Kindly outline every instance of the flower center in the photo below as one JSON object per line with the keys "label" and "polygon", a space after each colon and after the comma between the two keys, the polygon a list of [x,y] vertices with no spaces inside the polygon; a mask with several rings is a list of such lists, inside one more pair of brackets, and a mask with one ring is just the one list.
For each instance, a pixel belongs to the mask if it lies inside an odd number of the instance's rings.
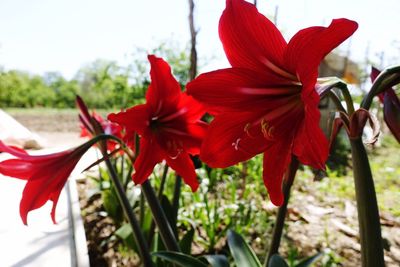
{"label": "flower center", "polygon": [[162,124],[159,120],[158,117],[152,117],[150,121],[149,126],[152,132],[155,133],[157,132]]}

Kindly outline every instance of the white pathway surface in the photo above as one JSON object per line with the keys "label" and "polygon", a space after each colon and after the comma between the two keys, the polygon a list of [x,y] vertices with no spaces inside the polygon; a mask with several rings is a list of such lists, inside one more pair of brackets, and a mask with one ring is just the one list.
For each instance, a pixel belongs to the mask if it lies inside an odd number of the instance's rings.
{"label": "white pathway surface", "polygon": [[43,144],[43,140],[37,135],[31,132],[12,117],[0,109],[0,139],[7,144],[12,145],[16,145],[21,147],[30,148],[41,148]]}
{"label": "white pathway surface", "polygon": [[[85,236],[82,222],[80,216],[79,204],[75,184],[74,178],[80,175],[81,171],[91,163],[96,156],[94,149],[88,152],[82,159],[73,173],[69,181],[60,196],[59,202],[57,206],[56,217],[58,224],[53,225],[50,217],[51,205],[51,201],[41,208],[30,212],[28,218],[28,226],[23,225],[19,215],[19,202],[26,182],[18,179],[0,176],[0,267],[18,267],[22,266],[33,267],[85,267],[89,266]],[[64,134],[62,143],[67,144],[64,148],[83,142],[77,138],[75,134]],[[60,150],[60,147],[42,150],[43,153],[48,153],[56,150]],[[49,144],[56,144],[50,134],[47,138]],[[0,157],[0,159],[4,159],[4,153]]]}

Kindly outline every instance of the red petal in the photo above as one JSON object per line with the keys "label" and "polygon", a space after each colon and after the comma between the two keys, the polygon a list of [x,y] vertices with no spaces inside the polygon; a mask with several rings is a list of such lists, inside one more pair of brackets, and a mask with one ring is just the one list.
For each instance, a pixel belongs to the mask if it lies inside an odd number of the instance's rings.
{"label": "red petal", "polygon": [[[33,181],[28,181],[24,189],[22,198],[20,204],[20,215],[22,220],[25,225],[27,225],[27,216],[30,211],[37,209],[43,206],[49,199],[50,187],[43,187],[43,179],[37,179]],[[44,178],[49,178],[48,176]]]}
{"label": "red petal", "polygon": [[206,112],[206,111],[205,107],[191,96],[190,96],[185,93],[183,93],[182,95],[181,93],[180,103],[179,101],[178,109],[181,114],[187,122],[195,122],[201,119]]}
{"label": "red petal", "polygon": [[298,158],[301,163],[311,166],[317,169],[325,169],[325,163],[327,159],[329,151],[329,144],[327,139],[319,126],[320,117],[320,113],[318,109],[313,107],[308,106],[305,110],[306,110],[304,121],[299,123],[301,123],[295,136],[293,152]]}
{"label": "red petal", "polygon": [[134,164],[135,172],[132,177],[133,181],[137,184],[141,184],[148,179],[151,174],[153,170],[155,165],[163,160],[163,155],[162,151],[157,143],[152,139],[141,138],[140,142],[140,146],[139,155]]}
{"label": "red petal", "polygon": [[82,98],[78,95],[76,97],[76,103],[80,111],[79,117],[81,121],[85,128],[91,132],[95,132],[94,131],[91,121],[91,117],[89,113],[88,109],[85,103]]}
{"label": "red petal", "polygon": [[146,99],[147,103],[150,107],[151,112],[150,113],[154,116],[161,116],[160,112],[170,108],[176,106],[181,92],[181,88],[179,84],[173,76],[171,72],[171,69],[167,62],[166,62],[161,58],[156,57],[153,55],[149,55],[148,58],[150,62],[151,66],[150,77],[151,75],[151,81],[150,85],[146,94]]}
{"label": "red petal", "polygon": [[108,115],[108,120],[119,124],[127,129],[127,131],[136,132],[142,135],[146,132],[146,130],[149,126],[149,120],[151,119],[149,114],[148,107],[146,104],[138,105],[123,112],[116,113],[112,113]]}
{"label": "red petal", "polygon": [[252,109],[258,110],[282,105],[283,103],[278,103],[277,98],[282,97],[284,103],[288,96],[299,94],[301,88],[295,85],[292,81],[282,78],[269,71],[261,73],[247,69],[241,68],[229,68],[215,71],[203,74],[198,77],[187,85],[187,90],[188,94],[192,95],[198,100],[208,106],[215,107],[220,111],[240,111]]}
{"label": "red petal", "polygon": [[341,118],[335,118],[332,124],[332,129],[330,138],[329,143],[329,151],[332,151],[333,145],[335,141],[338,134],[342,128],[342,126],[346,126]]}
{"label": "red petal", "polygon": [[196,176],[194,165],[191,159],[187,153],[183,152],[184,153],[180,153],[178,157],[174,159],[170,157],[166,157],[167,164],[179,174],[183,179],[186,184],[190,186],[193,192],[195,192],[198,188],[199,184],[197,180],[197,174]]}
{"label": "red petal", "polygon": [[7,160],[0,162],[0,172],[4,175],[16,178],[28,180],[31,177],[34,169],[34,165],[32,163],[28,162],[18,159],[9,159],[11,160]]}
{"label": "red petal", "polygon": [[12,146],[8,146],[5,144],[0,140],[0,152],[5,152],[18,157],[24,157],[28,156],[28,153],[24,150],[17,147]]}
{"label": "red petal", "polygon": [[368,120],[370,115],[369,111],[368,111],[364,109],[358,109],[351,115],[350,120],[350,129],[349,136],[352,138],[357,138],[361,137],[365,126]]}
{"label": "red petal", "polygon": [[390,130],[400,144],[400,102],[395,92],[391,87],[384,92],[384,119]]}
{"label": "red petal", "polygon": [[193,155],[199,154],[201,145],[206,133],[208,126],[205,122],[200,121],[195,123],[180,125],[174,125],[170,124],[163,127],[161,132],[156,135],[157,141],[158,143],[169,156],[174,157],[180,153],[179,151],[183,150]]}
{"label": "red petal", "polygon": [[353,34],[358,26],[356,22],[345,19],[335,19],[327,28],[323,27],[312,27],[304,29],[298,32],[290,41],[285,52],[285,67],[292,73],[296,73],[303,85],[303,99],[306,99],[314,89],[318,73],[318,67],[323,58],[336,47]]}
{"label": "red petal", "polygon": [[252,133],[246,132],[246,125],[255,121],[258,117],[262,117],[262,114],[242,113],[219,114],[211,123],[206,137],[203,142],[200,154],[201,160],[207,163],[209,166],[219,168],[224,168],[246,160],[264,151],[267,146],[270,142],[263,137],[261,130],[256,130]]}
{"label": "red petal", "polygon": [[283,204],[284,198],[282,190],[282,182],[287,168],[290,163],[291,155],[291,149],[292,143],[290,139],[286,139],[274,143],[269,147],[267,149],[264,154],[263,165],[263,177],[264,183],[267,189],[272,203],[277,206],[281,206]]}
{"label": "red petal", "polygon": [[58,197],[70,174],[79,160],[79,157],[67,162],[57,162],[51,165],[45,165],[30,177],[24,189],[22,198],[20,204],[20,215],[24,224],[27,224],[27,216],[30,211],[41,207],[49,200],[53,200],[53,206],[51,214],[54,223],[55,221],[55,207],[57,203]]}
{"label": "red petal", "polygon": [[[381,71],[376,68],[372,66],[371,69],[370,78],[372,83],[374,83],[374,82],[381,72]],[[384,92],[383,92],[379,94],[378,93],[378,97],[381,103],[385,102],[384,101]]]}
{"label": "red petal", "polygon": [[200,121],[194,124],[189,124],[187,129],[188,135],[187,137],[181,137],[181,141],[183,142],[183,146],[186,152],[190,153],[192,155],[197,155],[200,153],[200,149],[205,136],[206,136],[208,128],[208,124],[204,122]]}
{"label": "red petal", "polygon": [[371,69],[370,78],[372,83],[374,82],[381,72],[381,71],[376,68],[372,66]]}
{"label": "red petal", "polygon": [[221,17],[219,24],[219,34],[227,57],[233,67],[240,67],[249,68],[254,70],[265,71],[269,69],[279,70],[283,65],[282,59],[286,43],[282,35],[272,22],[268,20],[265,16],[259,13],[254,5],[242,0],[227,0],[225,9]]}
{"label": "red petal", "polygon": [[55,219],[56,213],[56,209],[58,202],[59,197],[61,192],[63,188],[62,186],[59,190],[52,192],[51,197],[50,195],[50,200],[53,202],[52,207],[51,213],[50,213],[53,223],[56,224],[56,217]]}

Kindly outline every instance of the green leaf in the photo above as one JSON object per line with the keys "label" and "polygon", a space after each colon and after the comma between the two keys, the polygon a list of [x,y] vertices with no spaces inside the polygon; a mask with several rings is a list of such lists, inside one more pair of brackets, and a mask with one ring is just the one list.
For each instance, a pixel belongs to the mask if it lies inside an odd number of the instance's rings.
{"label": "green leaf", "polygon": [[211,267],[228,267],[230,266],[228,261],[225,255],[205,255],[204,258],[210,263]]}
{"label": "green leaf", "polygon": [[277,254],[273,254],[275,255],[272,255],[269,261],[268,266],[269,267],[289,267],[285,260],[279,255]]}
{"label": "green leaf", "polygon": [[132,227],[131,229],[130,224],[127,223],[123,225],[120,228],[115,231],[115,236],[116,234],[119,238],[124,239],[128,238],[131,234],[132,236]]}
{"label": "green leaf", "polygon": [[342,80],[336,77],[325,77],[323,78],[319,78],[318,81],[318,86],[317,91],[321,98],[325,96],[328,92],[335,88],[341,89],[343,88],[347,88],[347,84]]}
{"label": "green leaf", "polygon": [[373,83],[373,84],[370,90],[364,98],[361,103],[360,107],[369,110],[371,106],[372,100],[375,96],[384,91],[389,87],[395,86],[395,85],[399,84],[400,80],[400,66],[392,66],[394,67],[387,68],[380,73]]}
{"label": "green leaf", "polygon": [[133,236],[133,234],[131,226],[129,223],[127,223],[123,225],[115,231],[115,235],[123,241],[126,246],[132,249],[136,252],[138,252],[138,250],[137,245]]}
{"label": "green leaf", "polygon": [[251,248],[244,240],[240,235],[229,229],[228,234],[228,242],[231,253],[234,259],[237,266],[244,267],[260,267],[262,266],[260,262]]}
{"label": "green leaf", "polygon": [[297,263],[296,267],[305,267],[309,266],[318,260],[322,257],[324,253],[320,252],[303,260],[298,264]]}
{"label": "green leaf", "polygon": [[116,224],[120,225],[123,221],[123,213],[122,208],[119,202],[119,200],[114,190],[112,189],[108,189],[103,191],[102,190],[102,195],[103,205],[108,215],[113,219]]}
{"label": "green leaf", "polygon": [[195,258],[189,255],[188,255],[178,252],[160,251],[162,252],[158,252],[152,253],[152,255],[173,263],[183,267],[208,267],[207,264],[206,264]]}
{"label": "green leaf", "polygon": [[185,254],[190,254],[191,252],[191,248],[194,236],[194,232],[195,232],[194,228],[191,228],[183,237],[180,241],[179,244],[180,247],[182,252]]}

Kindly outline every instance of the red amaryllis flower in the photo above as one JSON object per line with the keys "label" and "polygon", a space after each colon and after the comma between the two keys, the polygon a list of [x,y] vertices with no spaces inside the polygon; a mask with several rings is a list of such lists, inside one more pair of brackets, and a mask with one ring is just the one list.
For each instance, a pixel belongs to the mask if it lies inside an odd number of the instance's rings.
{"label": "red amaryllis flower", "polygon": [[226,0],[226,8],[221,17],[219,25],[219,33],[227,58],[233,67],[203,74],[187,85],[187,92],[201,102],[209,106],[210,110],[216,115],[210,126],[201,150],[200,158],[212,167],[226,167],[248,159],[264,151],[263,178],[273,203],[280,206],[283,202],[282,179],[293,154],[304,164],[320,169],[324,168],[328,153],[328,142],[319,126],[320,114],[318,108],[319,96],[315,89],[319,64],[323,57],[347,38],[357,29],[357,23],[346,19],[336,19],[327,27],[312,27],[301,30],[287,43],[275,25],[257,11],[255,6],[243,0]]}
{"label": "red amaryllis flower", "polygon": [[151,65],[151,83],[146,94],[146,103],[132,107],[124,112],[109,115],[108,119],[119,124],[125,128],[128,136],[133,136],[132,132],[141,135],[139,151],[139,155],[134,164],[135,172],[132,177],[134,182],[140,184],[144,182],[152,172],[155,165],[163,160],[182,177],[186,184],[190,186],[193,191],[197,190],[198,186],[194,166],[189,154],[194,155],[199,153],[202,140],[205,134],[208,125],[200,120],[205,111],[203,106],[198,103],[191,97],[181,92],[181,87],[174,77],[172,76],[170,66],[162,59],[149,54],[148,58]]}
{"label": "red amaryllis flower", "polygon": [[27,181],[20,204],[20,215],[24,224],[27,225],[27,216],[30,211],[42,207],[49,199],[54,203],[51,211],[51,217],[54,223],[56,223],[55,218],[56,207],[61,191],[69,176],[84,153],[90,148],[91,144],[86,143],[74,149],[47,155],[28,155],[24,150],[14,147],[7,146],[0,140],[0,152],[6,152],[16,157],[0,162],[0,173],[7,176],[23,179]]}
{"label": "red amaryllis flower", "polygon": [[[123,130],[121,126],[108,120],[104,120],[101,115],[92,110],[92,115],[89,114],[89,110],[81,97],[77,96],[76,99],[76,103],[80,111],[79,115],[81,132],[80,136],[85,137],[92,138],[100,134],[105,134],[112,135],[120,139],[123,139]],[[107,140],[107,151],[113,151],[120,146],[115,140]]]}
{"label": "red amaryllis flower", "polygon": [[[383,109],[384,119],[387,125],[394,136],[400,144],[400,101],[393,88],[392,88],[390,83],[388,87],[383,92],[378,95],[380,101],[383,105]],[[380,73],[381,72],[377,69],[372,66],[371,77],[373,83]]]}

